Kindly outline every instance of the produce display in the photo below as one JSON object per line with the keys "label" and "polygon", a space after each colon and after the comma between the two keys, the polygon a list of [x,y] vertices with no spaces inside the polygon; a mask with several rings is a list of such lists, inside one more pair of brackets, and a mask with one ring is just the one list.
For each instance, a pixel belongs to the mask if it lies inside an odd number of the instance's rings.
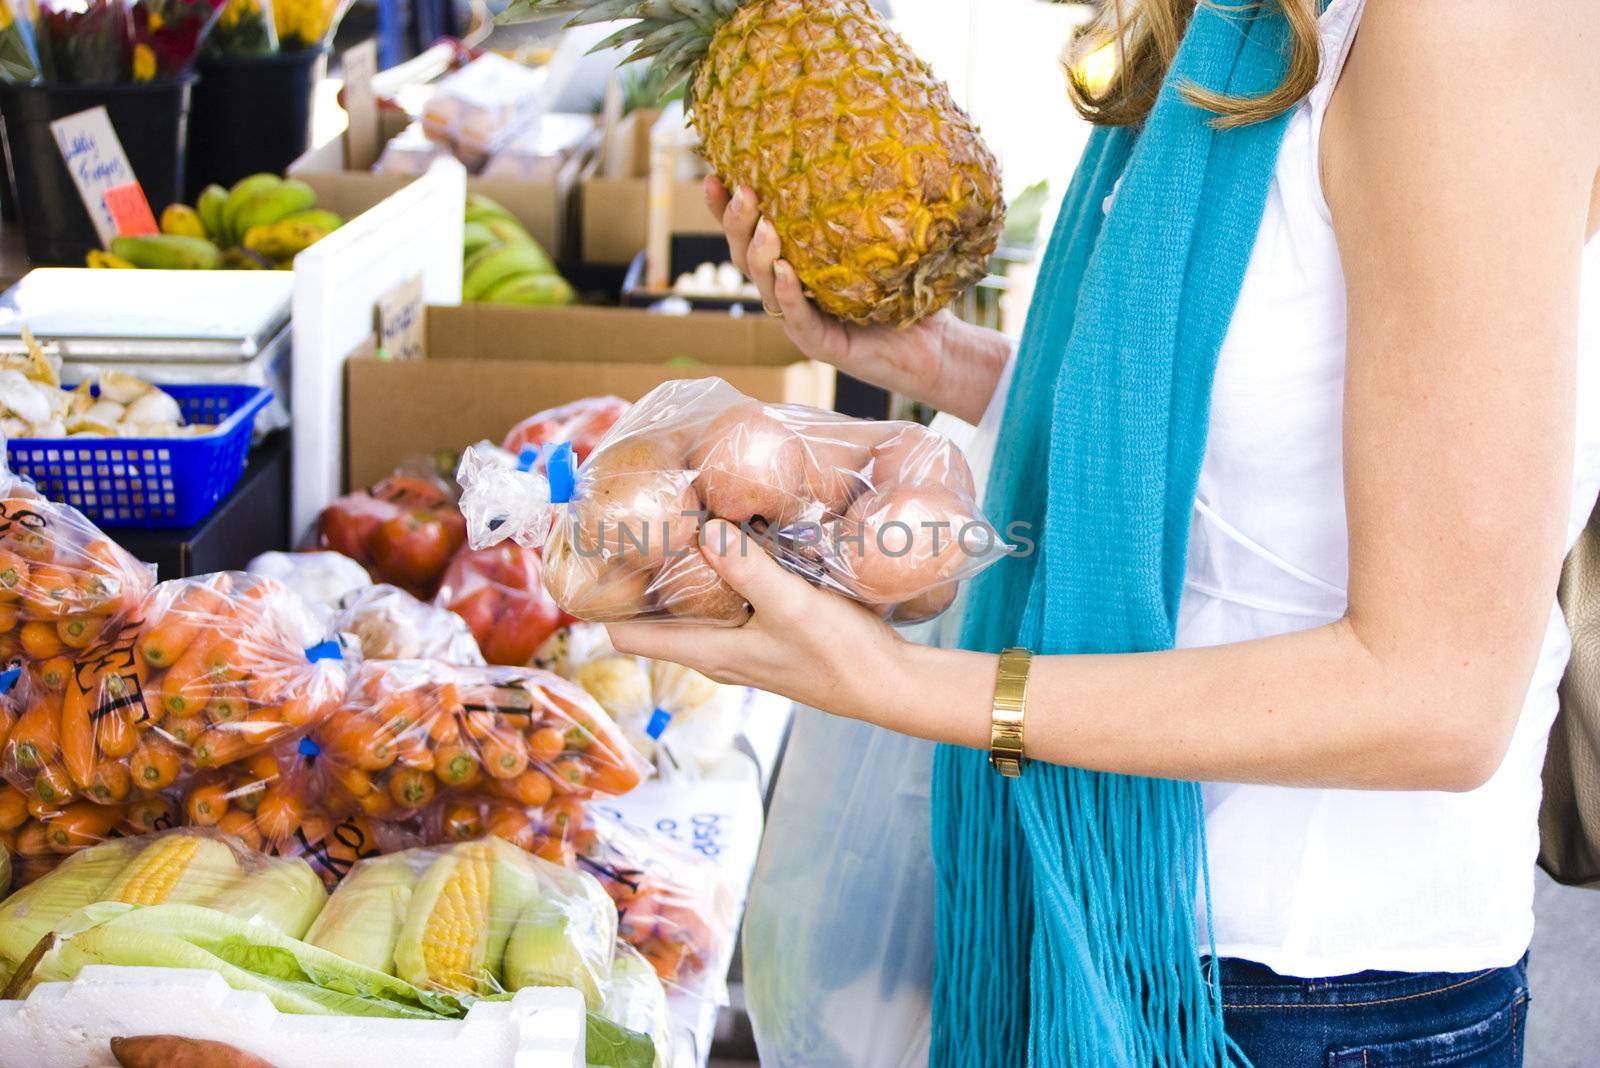
{"label": "produce display", "polygon": [[464,455],[459,475],[471,544],[482,548],[509,539],[543,552],[546,586],[565,612],[594,623],[641,619],[738,625],[748,618],[748,604],[716,572],[700,553],[702,517],[741,523],[781,564],[820,586],[845,594],[899,623],[931,619],[953,603],[959,582],[999,559],[1006,549],[978,507],[972,476],[960,451],[940,435],[914,423],[865,421],[802,406],[760,404],[715,377],[664,383],[631,407],[575,472],[554,449],[543,468],[489,446],[475,446]]}
{"label": "produce display", "polygon": [[584,462],[628,409],[628,402],[612,395],[583,399],[534,414],[513,427],[503,439],[502,448],[511,455],[520,456],[525,449],[563,443],[569,443],[577,463]]}
{"label": "produce display", "polygon": [[433,599],[449,562],[466,541],[466,526],[449,487],[432,477],[399,471],[371,487],[336,499],[323,510],[318,521],[318,545],[353,559],[366,568],[374,580],[395,585],[426,601]]}
{"label": "produce display", "polygon": [[69,390],[63,389],[57,364],[43,357],[30,338],[30,355],[0,357],[0,431],[7,440],[89,438],[172,438],[210,433],[217,428],[212,424],[188,424],[175,397],[154,385],[126,372],[104,371]]}
{"label": "produce display", "polygon": [[13,84],[98,84],[127,81],[144,82],[183,74],[191,68],[212,23],[218,0],[59,0],[44,0],[35,4],[5,5],[5,20],[0,25],[0,79]]}
{"label": "produce display", "polygon": [[[481,659],[498,665],[527,666],[539,648],[567,619],[542,585],[542,565],[536,551],[508,542],[481,550],[465,547],[458,552],[444,576],[435,602],[462,620],[481,651]],[[416,652],[411,656],[429,656],[461,663],[472,663],[435,652]]]}
{"label": "produce display", "polygon": [[244,569],[250,573],[277,581],[301,598],[312,617],[317,621],[320,635],[331,637],[335,632],[330,628],[346,597],[372,584],[372,580],[365,567],[341,553],[326,550],[294,553],[271,551],[252,559]]}
{"label": "produce display", "polygon": [[[949,92],[866,0],[778,0],[734,5],[723,0],[620,0],[514,0],[502,19],[533,19],[559,12],[577,12],[575,23],[637,18],[608,39],[611,44],[636,44],[635,55],[666,71],[674,84],[688,79],[695,124],[706,158],[727,187],[749,186],[777,230],[783,255],[821,309],[855,323],[904,324],[930,316],[983,277],[1003,228],[1004,210],[999,169],[972,122],[954,103]],[[863,189],[861,160],[871,159],[871,190]],[[765,150],[774,144],[806,146],[803,152]]]}
{"label": "produce display", "polygon": [[213,184],[201,191],[195,205],[173,204],[162,210],[159,235],[123,235],[112,239],[107,250],[93,249],[86,256],[90,268],[208,269],[291,269],[294,256],[344,224],[340,216],[317,206],[317,194],[303,182],[263,173],[240,179],[230,190]]}
{"label": "produce display", "polygon": [[182,820],[174,802],[161,794],[121,804],[105,805],[83,800],[54,805],[29,796],[8,783],[0,783],[0,846],[13,856],[13,884],[23,887],[53,870],[64,858],[105,841],[125,836],[147,834],[178,826]]}
{"label": "produce display", "polygon": [[557,796],[574,799],[622,795],[639,785],[645,766],[593,699],[569,682],[533,668],[464,667],[433,661],[370,661],[359,666],[351,676],[348,693],[338,712],[311,732],[313,747],[299,768],[307,781],[302,792],[311,808],[334,815],[362,813],[375,820],[402,819],[442,799],[479,796],[503,799],[534,808]]}
{"label": "produce display", "polygon": [[365,587],[347,595],[329,624],[333,633],[352,640],[360,657],[369,660],[403,660],[425,658],[461,665],[483,665],[485,658],[467,621],[453,611],[420,601],[404,590],[384,583]]}
{"label": "produce display", "polygon": [[703,262],[693,271],[681,273],[673,282],[672,291],[679,296],[729,299],[742,298],[757,301],[761,300],[759,289],[743,275],[735,265],[730,262],[715,263]]}
{"label": "produce display", "polygon": [[557,270],[550,256],[511,213],[488,197],[468,193],[465,211],[462,300],[469,303],[540,305],[557,305],[573,303],[575,292]]}
{"label": "produce display", "polygon": [[108,806],[163,793],[198,768],[217,767],[255,756],[279,742],[303,734],[335,708],[343,692],[344,665],[300,644],[299,602],[275,582],[242,573],[221,573],[160,584],[122,619],[93,634],[83,645],[54,648],[47,659],[28,649],[27,705],[0,754],[0,772],[29,797],[56,806],[77,798]]}

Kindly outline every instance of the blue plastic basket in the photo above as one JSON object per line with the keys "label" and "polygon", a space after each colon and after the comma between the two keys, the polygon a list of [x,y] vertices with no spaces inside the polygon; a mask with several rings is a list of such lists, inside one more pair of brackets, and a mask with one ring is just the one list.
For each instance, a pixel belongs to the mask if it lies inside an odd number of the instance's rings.
{"label": "blue plastic basket", "polygon": [[8,459],[13,472],[30,478],[49,499],[71,505],[104,528],[182,529],[200,523],[237,484],[246,466],[256,414],[272,399],[272,389],[242,385],[172,385],[160,387],[177,401],[187,423],[218,424],[213,432],[193,437],[140,439],[124,438],[24,439],[8,441]]}

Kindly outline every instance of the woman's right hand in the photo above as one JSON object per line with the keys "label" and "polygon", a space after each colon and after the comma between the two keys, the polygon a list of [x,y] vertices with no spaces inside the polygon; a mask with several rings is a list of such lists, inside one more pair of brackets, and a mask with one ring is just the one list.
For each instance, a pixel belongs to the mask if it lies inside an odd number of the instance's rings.
{"label": "woman's right hand", "polygon": [[[802,353],[858,378],[976,422],[982,415],[1010,345],[1000,334],[965,325],[945,310],[905,328],[848,324],[819,310],[805,295],[794,268],[780,256],[780,240],[771,222],[760,216],[754,191],[743,186],[732,195],[715,175],[706,180],[707,203],[724,227],[733,264],[757,286],[768,313],[780,313],[788,337]],[[983,359],[962,351],[971,345],[983,350],[982,357],[998,352],[998,358]]]}

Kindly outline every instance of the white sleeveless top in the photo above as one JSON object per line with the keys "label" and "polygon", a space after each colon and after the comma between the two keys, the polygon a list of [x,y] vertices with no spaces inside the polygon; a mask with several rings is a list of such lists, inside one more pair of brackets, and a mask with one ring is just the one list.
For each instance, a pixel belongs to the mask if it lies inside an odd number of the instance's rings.
{"label": "white sleeveless top", "polygon": [[[1552,592],[1551,611],[1539,661],[1507,756],[1489,783],[1470,793],[1354,791],[1212,784],[1204,787],[1215,952],[1264,964],[1280,974],[1317,978],[1366,970],[1465,971],[1513,964],[1530,944],[1541,768],[1570,642]],[[1324,625],[1340,618],[1347,607],[1348,545],[1341,449],[1346,341],[1346,290],[1329,210],[1320,187],[1318,133],[1365,0],[1334,0],[1322,18],[1322,71],[1318,86],[1291,117],[1240,298],[1217,365],[1207,446],[1199,478],[1177,637],[1180,648],[1236,642]],[[1600,239],[1587,247],[1582,275],[1576,454],[1567,534],[1569,548],[1590,514],[1600,487]]]}

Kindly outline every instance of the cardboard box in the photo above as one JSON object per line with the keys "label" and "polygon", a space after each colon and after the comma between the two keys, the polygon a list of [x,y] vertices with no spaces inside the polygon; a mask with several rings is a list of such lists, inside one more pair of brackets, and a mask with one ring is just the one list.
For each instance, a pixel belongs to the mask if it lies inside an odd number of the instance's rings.
{"label": "cardboard box", "polygon": [[347,361],[346,447],[348,487],[371,484],[408,458],[488,440],[498,442],[513,425],[537,411],[588,396],[614,394],[634,401],[661,383],[677,378],[718,375],[746,394],[770,402],[794,402],[830,409],[834,403],[834,369],[804,358],[789,344],[780,324],[764,317],[700,313],[675,318],[637,310],[585,307],[546,308],[466,305],[458,307],[429,306],[426,311],[426,359],[399,363],[358,356]]}
{"label": "cardboard box", "polygon": [[[467,177],[468,192],[486,195],[508,209],[543,247],[559,260],[576,256],[575,191],[593,148],[578,151],[553,179],[536,181]],[[378,156],[350,160],[345,134],[311,149],[289,166],[288,174],[309,184],[318,193],[319,205],[351,219],[416,179],[412,176],[374,173],[371,169]],[[399,112],[380,111],[380,147],[406,127],[408,119]]]}
{"label": "cardboard box", "polygon": [[[580,258],[587,263],[627,265],[647,246],[649,206],[649,129],[659,114],[652,110],[633,111],[603,135],[601,149],[585,169],[579,186]],[[672,182],[668,229],[674,234],[722,234],[721,227],[706,205],[702,179]]]}

